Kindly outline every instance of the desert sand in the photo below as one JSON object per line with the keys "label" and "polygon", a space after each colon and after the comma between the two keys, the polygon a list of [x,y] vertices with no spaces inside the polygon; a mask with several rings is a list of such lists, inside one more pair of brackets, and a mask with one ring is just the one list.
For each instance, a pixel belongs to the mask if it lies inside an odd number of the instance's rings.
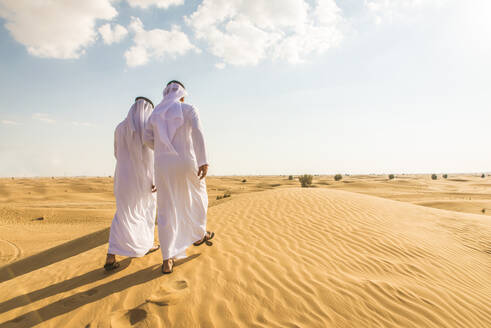
{"label": "desert sand", "polygon": [[[160,274],[161,256],[158,251],[142,258],[120,258],[122,266],[112,274],[102,269],[107,249],[108,230],[115,208],[111,178],[76,178],[0,179],[0,327],[437,327],[491,327],[491,178],[474,175],[451,175],[446,179],[431,180],[429,175],[401,175],[392,180],[383,175],[347,176],[336,183],[331,176],[315,176],[313,188],[300,188],[298,180],[288,180],[288,176],[246,177],[211,177],[207,178],[210,201],[208,228],[215,231],[214,246],[189,247],[187,259],[177,261],[173,275]],[[219,199],[224,193],[232,196]]]}

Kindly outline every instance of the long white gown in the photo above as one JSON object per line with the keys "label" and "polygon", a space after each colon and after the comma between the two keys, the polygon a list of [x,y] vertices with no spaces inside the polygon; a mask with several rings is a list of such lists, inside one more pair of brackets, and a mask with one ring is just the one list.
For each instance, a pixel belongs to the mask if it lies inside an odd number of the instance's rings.
{"label": "long white gown", "polygon": [[150,191],[154,180],[153,151],[143,143],[143,136],[144,126],[153,109],[153,105],[140,98],[131,108],[126,119],[118,125],[115,131],[115,137],[114,150],[117,161],[114,178],[114,191],[117,209],[111,225],[108,253],[125,256],[140,257],[144,255],[153,247],[156,211],[156,204],[155,195]]}
{"label": "long white gown", "polygon": [[208,200],[205,179],[200,180],[197,174],[199,165],[207,164],[205,145],[202,130],[197,111],[193,106],[181,102],[180,107],[182,111],[181,122],[172,137],[168,138],[174,151],[169,151],[169,147],[163,142],[160,133],[166,133],[166,129],[161,128],[169,125],[159,112],[159,105],[155,109],[146,126],[144,137],[146,143],[154,148],[155,154],[155,181],[157,189],[158,220],[159,240],[164,261],[170,258],[186,258],[185,250],[193,243],[203,238],[206,232],[206,219]]}

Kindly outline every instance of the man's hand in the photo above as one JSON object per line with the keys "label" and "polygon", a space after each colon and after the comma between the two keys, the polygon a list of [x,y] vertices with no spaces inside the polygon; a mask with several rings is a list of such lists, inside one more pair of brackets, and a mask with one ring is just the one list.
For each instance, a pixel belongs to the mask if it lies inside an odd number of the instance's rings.
{"label": "man's hand", "polygon": [[151,188],[151,192],[154,193],[157,191],[156,186],[152,184]]}
{"label": "man's hand", "polygon": [[197,175],[199,176],[200,180],[206,177],[208,169],[208,164],[205,164],[199,167]]}

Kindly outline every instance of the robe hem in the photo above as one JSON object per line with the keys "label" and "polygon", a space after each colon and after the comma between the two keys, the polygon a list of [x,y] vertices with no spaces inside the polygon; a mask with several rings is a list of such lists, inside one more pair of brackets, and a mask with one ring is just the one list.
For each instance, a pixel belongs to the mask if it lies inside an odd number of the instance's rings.
{"label": "robe hem", "polygon": [[141,257],[145,256],[150,248],[145,252],[143,254],[127,252],[112,248],[109,248],[108,250],[108,254],[112,254],[121,256],[132,257]]}
{"label": "robe hem", "polygon": [[[182,248],[182,250],[175,252],[171,252],[175,254],[173,255],[171,255],[167,258],[163,258],[165,257],[163,253],[162,252],[163,260],[164,260],[172,258],[180,259],[187,258],[186,251],[193,243],[192,243],[187,246]],[[185,255],[180,255],[183,254]]]}

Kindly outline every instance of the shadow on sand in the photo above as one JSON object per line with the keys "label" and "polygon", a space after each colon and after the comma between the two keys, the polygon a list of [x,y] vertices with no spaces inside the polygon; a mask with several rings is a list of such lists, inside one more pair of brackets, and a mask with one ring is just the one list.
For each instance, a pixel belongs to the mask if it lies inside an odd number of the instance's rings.
{"label": "shadow on sand", "polygon": [[[74,310],[82,306],[99,300],[114,293],[120,292],[130,287],[142,284],[163,276],[161,272],[161,265],[158,264],[120,278],[95,287],[86,291],[75,294],[57,301],[39,309],[29,312],[11,320],[0,324],[1,327],[30,327],[51,319]],[[17,302],[25,304],[27,297],[37,297],[37,300],[44,298],[75,288],[79,287],[89,282],[94,282],[91,279],[99,280],[105,277],[104,273],[102,269],[98,269],[80,276],[42,289],[25,295],[26,299],[21,299],[22,296],[12,299],[1,304],[0,308],[4,311],[20,306]],[[200,252],[181,260],[176,261],[175,266],[179,266],[200,256]],[[131,259],[126,259],[121,262],[128,260],[125,265],[129,265]]]}
{"label": "shadow on sand", "polygon": [[[111,275],[103,269],[99,268],[76,277],[71,278],[29,293],[18,296],[2,303],[0,303],[0,313],[4,313],[16,308],[27,305],[33,302],[75,289],[87,284],[104,279]],[[116,270],[114,272],[122,270],[128,267],[131,262],[132,258],[127,258],[119,262],[121,266]]]}
{"label": "shadow on sand", "polygon": [[4,282],[30,272],[84,252],[107,243],[109,238],[109,228],[107,228],[70,241],[58,246],[49,249],[7,265],[0,268],[0,283]]}

